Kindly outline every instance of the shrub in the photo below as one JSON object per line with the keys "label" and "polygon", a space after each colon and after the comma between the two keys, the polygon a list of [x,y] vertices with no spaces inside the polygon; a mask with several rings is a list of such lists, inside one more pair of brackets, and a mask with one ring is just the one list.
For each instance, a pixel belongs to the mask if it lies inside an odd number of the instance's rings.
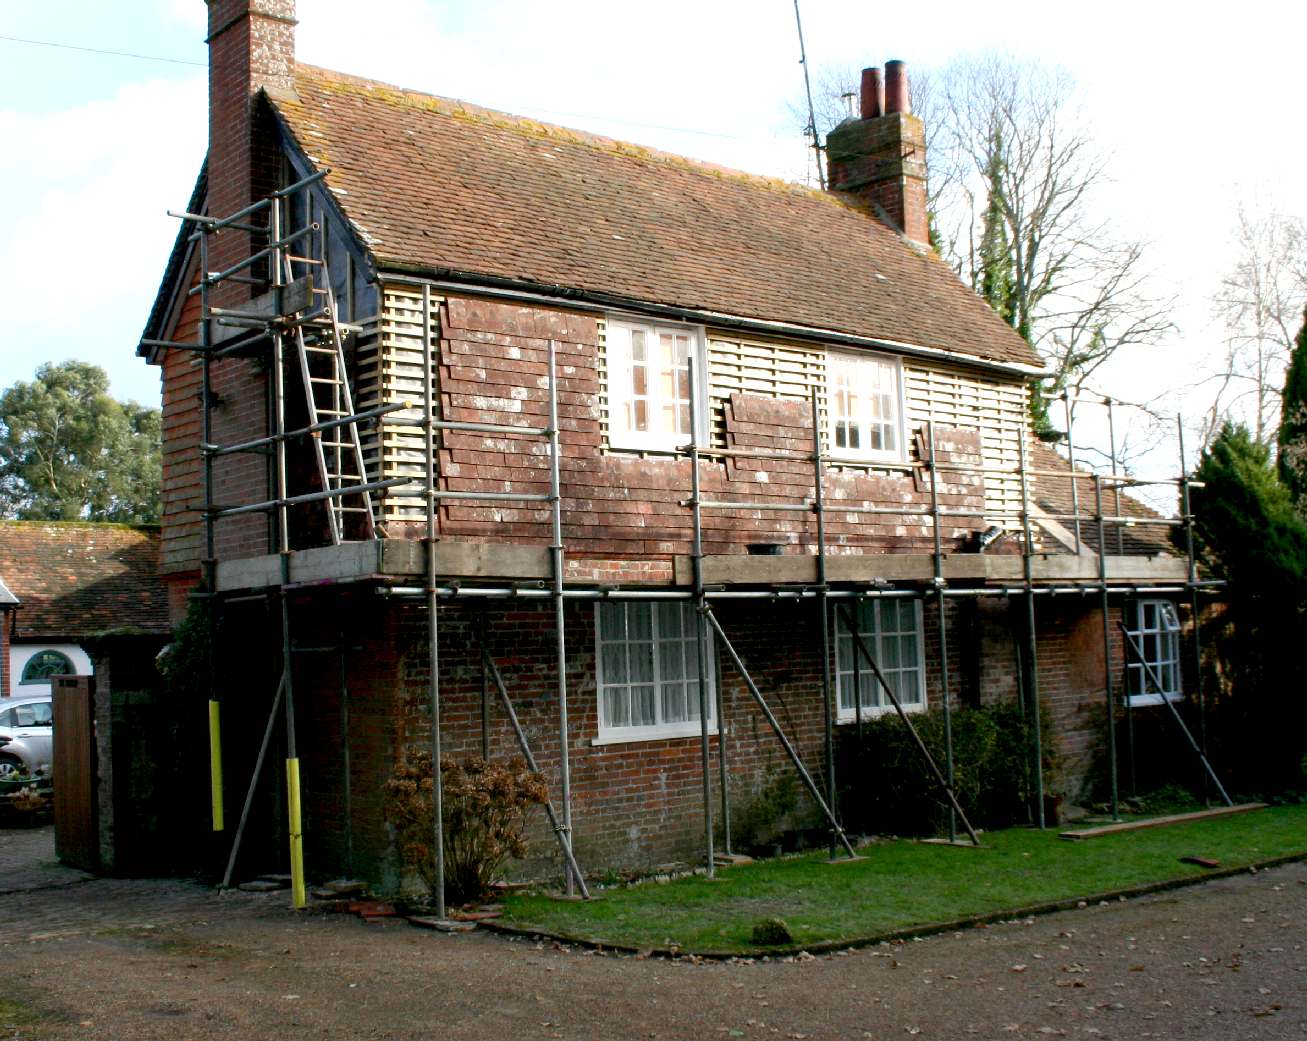
{"label": "shrub", "polygon": [[751,942],[758,946],[780,946],[794,944],[794,939],[788,927],[784,921],[778,918],[769,918],[757,922],[753,927],[751,933]]}
{"label": "shrub", "polygon": [[754,849],[778,841],[785,831],[797,825],[796,814],[799,804],[799,779],[788,764],[783,768],[775,768],[753,789],[734,800],[731,819],[732,842],[734,846],[743,849]]}
{"label": "shrub", "polygon": [[[898,715],[886,715],[864,722],[862,742],[851,728],[840,729],[836,777],[840,785],[840,807],[845,826],[851,831],[906,835],[940,833],[946,828],[949,804]],[[974,827],[997,828],[1027,822],[1032,790],[1031,724],[1016,706],[999,705],[956,711],[952,714],[955,791],[962,807]],[[946,772],[943,712],[937,709],[912,716],[914,725],[942,772]],[[1045,772],[1054,768],[1047,734],[1043,744]]]}
{"label": "shrub", "polygon": [[[523,831],[530,806],[545,803],[548,788],[538,774],[530,772],[521,758],[491,762],[475,757],[461,763],[445,758],[441,763],[444,851],[444,881],[447,900],[458,905],[484,898],[508,859],[523,857],[527,851]],[[433,842],[432,765],[428,758],[413,762],[400,762],[386,788],[387,818],[396,830],[403,862],[416,870],[433,893],[438,883]]]}

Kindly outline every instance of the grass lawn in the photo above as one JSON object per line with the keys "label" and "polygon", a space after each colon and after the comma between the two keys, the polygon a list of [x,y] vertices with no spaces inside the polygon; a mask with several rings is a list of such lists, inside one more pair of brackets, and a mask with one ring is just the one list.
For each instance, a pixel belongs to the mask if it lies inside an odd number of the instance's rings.
{"label": "grass lawn", "polygon": [[830,864],[822,853],[722,869],[716,882],[698,876],[604,890],[594,902],[560,902],[539,894],[516,894],[506,901],[504,923],[582,939],[641,948],[663,948],[674,944],[689,952],[740,952],[753,950],[749,937],[756,922],[772,916],[784,920],[798,944],[841,943],[902,929],[1205,874],[1207,869],[1179,862],[1180,856],[1212,857],[1231,867],[1307,851],[1307,805],[1263,809],[1249,813],[1074,842],[1058,839],[1055,831],[1016,829],[982,835],[984,849],[957,848],[897,840],[867,846],[860,861]]}

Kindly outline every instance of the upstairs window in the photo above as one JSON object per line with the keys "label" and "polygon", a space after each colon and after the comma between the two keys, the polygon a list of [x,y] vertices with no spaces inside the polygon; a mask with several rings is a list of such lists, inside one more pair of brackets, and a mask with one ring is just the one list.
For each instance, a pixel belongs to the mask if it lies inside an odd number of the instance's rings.
{"label": "upstairs window", "polygon": [[[700,733],[698,648],[695,610],[688,602],[636,602],[608,601],[596,605],[600,742],[625,741],[696,735]],[[710,728],[714,726],[713,658],[710,638],[705,668]]]}
{"label": "upstairs window", "polygon": [[672,449],[689,444],[692,433],[689,362],[693,356],[700,381],[698,390],[700,417],[706,418],[704,410],[706,379],[702,331],[692,327],[612,319],[607,322],[606,351],[607,358],[610,441],[611,447],[635,449]]}
{"label": "upstairs window", "polygon": [[[854,612],[860,636],[906,712],[921,711],[926,707],[923,653],[921,600],[916,598],[870,598],[858,601]],[[837,666],[840,721],[853,721],[857,715],[855,704],[855,660],[862,715],[870,717],[894,711],[893,704],[866,659],[859,650],[841,615],[837,636]]]}
{"label": "upstairs window", "polygon": [[831,457],[836,459],[883,461],[901,461],[904,456],[903,412],[901,396],[901,366],[898,360],[880,356],[831,352],[827,357],[828,387],[828,435]]}
{"label": "upstairs window", "polygon": [[[1134,646],[1126,648],[1128,686],[1131,706],[1161,705],[1163,700],[1175,700],[1181,697],[1181,675],[1179,653],[1179,624],[1175,605],[1169,600],[1140,600],[1135,603],[1133,623],[1128,629]],[[1142,661],[1134,647],[1142,651]]]}

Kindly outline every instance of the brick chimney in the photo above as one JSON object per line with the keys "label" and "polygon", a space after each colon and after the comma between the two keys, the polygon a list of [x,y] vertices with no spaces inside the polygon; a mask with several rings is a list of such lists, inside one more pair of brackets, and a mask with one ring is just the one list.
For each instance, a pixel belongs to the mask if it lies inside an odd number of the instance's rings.
{"label": "brick chimney", "polygon": [[924,129],[920,119],[911,114],[910,93],[906,67],[901,61],[886,62],[883,84],[879,67],[863,69],[860,96],[860,118],[846,120],[828,134],[826,146],[829,190],[850,196],[884,222],[914,242],[927,245],[929,239],[926,199],[926,159]]}
{"label": "brick chimney", "polygon": [[[277,187],[278,162],[270,126],[264,125],[265,116],[254,102],[261,87],[272,93],[293,93],[295,0],[207,0],[209,61],[209,141],[208,164],[209,211],[212,216],[226,216],[267,195]],[[212,242],[219,256],[211,256],[210,269],[221,269],[244,256],[249,244],[243,235],[227,235]]]}
{"label": "brick chimney", "polygon": [[[209,92],[208,214],[224,218],[269,195],[279,184],[281,158],[271,112],[258,96],[261,90],[282,96],[293,92],[295,0],[208,0]],[[254,360],[237,356],[215,360],[212,370],[211,432],[214,443],[227,444],[264,436],[271,430],[270,380],[264,368]],[[213,496],[215,503],[256,503],[275,496],[271,458],[252,455],[229,455],[214,461]],[[217,559],[247,557],[271,551],[276,547],[274,514],[253,514],[224,520],[216,526],[215,553]],[[230,229],[209,239],[208,271],[226,270],[265,244],[265,238]],[[216,306],[239,308],[265,287],[228,280],[214,287],[209,300]],[[268,273],[258,264],[241,274],[259,279]],[[265,223],[266,211],[250,217],[250,223]]]}

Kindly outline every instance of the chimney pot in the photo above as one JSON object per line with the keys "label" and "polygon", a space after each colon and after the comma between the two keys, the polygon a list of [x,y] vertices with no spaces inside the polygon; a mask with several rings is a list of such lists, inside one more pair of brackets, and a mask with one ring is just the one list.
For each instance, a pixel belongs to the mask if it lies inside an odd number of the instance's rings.
{"label": "chimney pot", "polygon": [[884,91],[881,76],[881,70],[877,67],[863,68],[861,80],[860,114],[862,119],[870,119],[879,117],[884,111]]}
{"label": "chimney pot", "polygon": [[908,77],[905,62],[892,59],[885,64],[885,103],[884,110],[886,114],[897,113],[910,114],[911,107]]}

